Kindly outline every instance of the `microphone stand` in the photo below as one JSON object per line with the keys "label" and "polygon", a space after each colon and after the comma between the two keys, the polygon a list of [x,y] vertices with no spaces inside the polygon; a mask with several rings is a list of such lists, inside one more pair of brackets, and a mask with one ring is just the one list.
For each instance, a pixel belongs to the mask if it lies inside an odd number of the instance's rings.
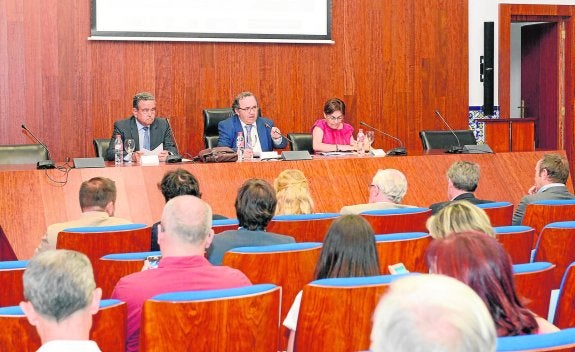
{"label": "microphone stand", "polygon": [[407,155],[406,149],[403,145],[402,141],[398,138],[393,136],[378,129],[362,121],[360,121],[360,125],[362,125],[372,129],[378,132],[387,137],[395,140],[399,142],[400,146],[400,147],[393,148],[389,150],[386,154],[386,155],[393,156],[403,156]]}

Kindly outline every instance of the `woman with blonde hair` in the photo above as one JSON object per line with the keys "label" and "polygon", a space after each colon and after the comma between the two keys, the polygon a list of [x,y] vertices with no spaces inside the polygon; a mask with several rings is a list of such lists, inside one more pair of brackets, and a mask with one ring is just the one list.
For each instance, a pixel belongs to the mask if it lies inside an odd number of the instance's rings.
{"label": "woman with blonde hair", "polygon": [[276,215],[313,214],[314,203],[309,191],[308,182],[304,174],[300,170],[294,169],[286,169],[280,173],[274,182],[274,186],[277,200]]}
{"label": "woman with blonde hair", "polygon": [[436,214],[430,217],[426,222],[426,226],[431,236],[435,239],[442,239],[453,233],[460,232],[475,231],[479,231],[487,234],[491,237],[495,238],[495,233],[488,216],[484,210],[467,201],[462,200],[451,203],[443,208]]}

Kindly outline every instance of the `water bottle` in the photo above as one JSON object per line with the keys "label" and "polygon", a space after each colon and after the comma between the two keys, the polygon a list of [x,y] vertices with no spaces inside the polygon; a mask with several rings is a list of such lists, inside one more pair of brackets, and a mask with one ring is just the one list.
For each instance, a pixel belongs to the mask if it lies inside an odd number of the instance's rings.
{"label": "water bottle", "polygon": [[121,166],[123,163],[123,142],[120,134],[117,134],[115,138],[114,145],[115,165],[116,166]]}
{"label": "water bottle", "polygon": [[238,162],[244,161],[243,160],[243,153],[245,145],[245,140],[243,134],[243,132],[238,132],[236,140],[236,147],[238,158]]}
{"label": "water bottle", "polygon": [[360,128],[357,134],[357,151],[360,156],[364,155],[364,154],[365,135],[362,128]]}

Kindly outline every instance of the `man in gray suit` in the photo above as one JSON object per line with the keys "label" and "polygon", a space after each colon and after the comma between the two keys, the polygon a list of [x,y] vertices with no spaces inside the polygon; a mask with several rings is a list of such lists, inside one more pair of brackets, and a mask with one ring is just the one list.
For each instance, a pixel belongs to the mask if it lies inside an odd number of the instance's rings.
{"label": "man in gray suit", "polygon": [[527,205],[534,202],[542,200],[560,200],[575,199],[575,196],[567,190],[566,184],[569,174],[569,168],[568,161],[560,155],[556,154],[545,154],[537,163],[535,169],[534,185],[528,191],[528,195],[524,196],[514,212],[512,221],[513,225],[521,225]]}
{"label": "man in gray suit", "polygon": [[121,135],[123,143],[127,139],[133,139],[135,142],[135,151],[139,151],[143,149],[153,150],[163,143],[163,151],[160,152],[159,157],[160,161],[164,161],[169,154],[177,155],[178,153],[170,126],[167,120],[163,118],[156,118],[156,105],[155,98],[151,93],[145,92],[136,94],[133,98],[133,116],[114,123],[114,131],[111,138],[110,144],[106,152],[106,160],[110,161],[114,160],[114,142],[117,134]]}
{"label": "man in gray suit", "polygon": [[239,224],[239,229],[225,231],[214,236],[214,238],[208,250],[208,260],[215,265],[221,265],[223,257],[225,252],[234,248],[248,246],[261,246],[291,243],[295,242],[293,237],[276,234],[265,231],[268,224],[274,215],[277,201],[273,187],[267,181],[260,179],[250,179],[244,183],[238,191],[237,197],[235,203],[236,213]]}

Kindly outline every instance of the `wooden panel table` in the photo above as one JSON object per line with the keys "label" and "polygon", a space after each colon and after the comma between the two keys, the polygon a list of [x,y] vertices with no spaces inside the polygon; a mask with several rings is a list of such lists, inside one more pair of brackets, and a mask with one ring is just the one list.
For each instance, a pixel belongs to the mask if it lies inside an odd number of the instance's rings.
{"label": "wooden panel table", "polygon": [[[164,203],[163,196],[156,186],[166,171],[180,167],[187,169],[198,178],[203,197],[213,208],[214,212],[235,218],[234,202],[237,189],[246,179],[257,177],[271,182],[284,169],[293,168],[302,170],[310,181],[311,192],[316,204],[315,212],[338,212],[342,206],[367,202],[369,185],[374,174],[379,168],[396,168],[406,174],[408,181],[408,191],[403,203],[422,206],[445,200],[447,188],[445,173],[450,164],[458,160],[469,160],[481,164],[481,181],[476,193],[479,198],[517,203],[532,184],[534,165],[545,152],[519,152],[515,153],[457,155],[442,154],[399,157],[317,157],[310,161],[277,161],[212,164],[163,164],[159,166],[139,166],[109,167],[98,169],[73,169],[69,171],[66,184],[57,184],[48,178],[64,181],[64,174],[57,170],[36,170],[31,166],[0,166],[0,184],[2,188],[2,199],[0,203],[0,222],[18,257],[22,259],[30,258],[49,224],[79,217],[81,213],[78,200],[78,192],[81,182],[95,176],[104,176],[115,180],[117,188],[116,216],[127,218],[140,223],[152,224],[159,220]],[[570,181],[568,189],[573,190]]]}

